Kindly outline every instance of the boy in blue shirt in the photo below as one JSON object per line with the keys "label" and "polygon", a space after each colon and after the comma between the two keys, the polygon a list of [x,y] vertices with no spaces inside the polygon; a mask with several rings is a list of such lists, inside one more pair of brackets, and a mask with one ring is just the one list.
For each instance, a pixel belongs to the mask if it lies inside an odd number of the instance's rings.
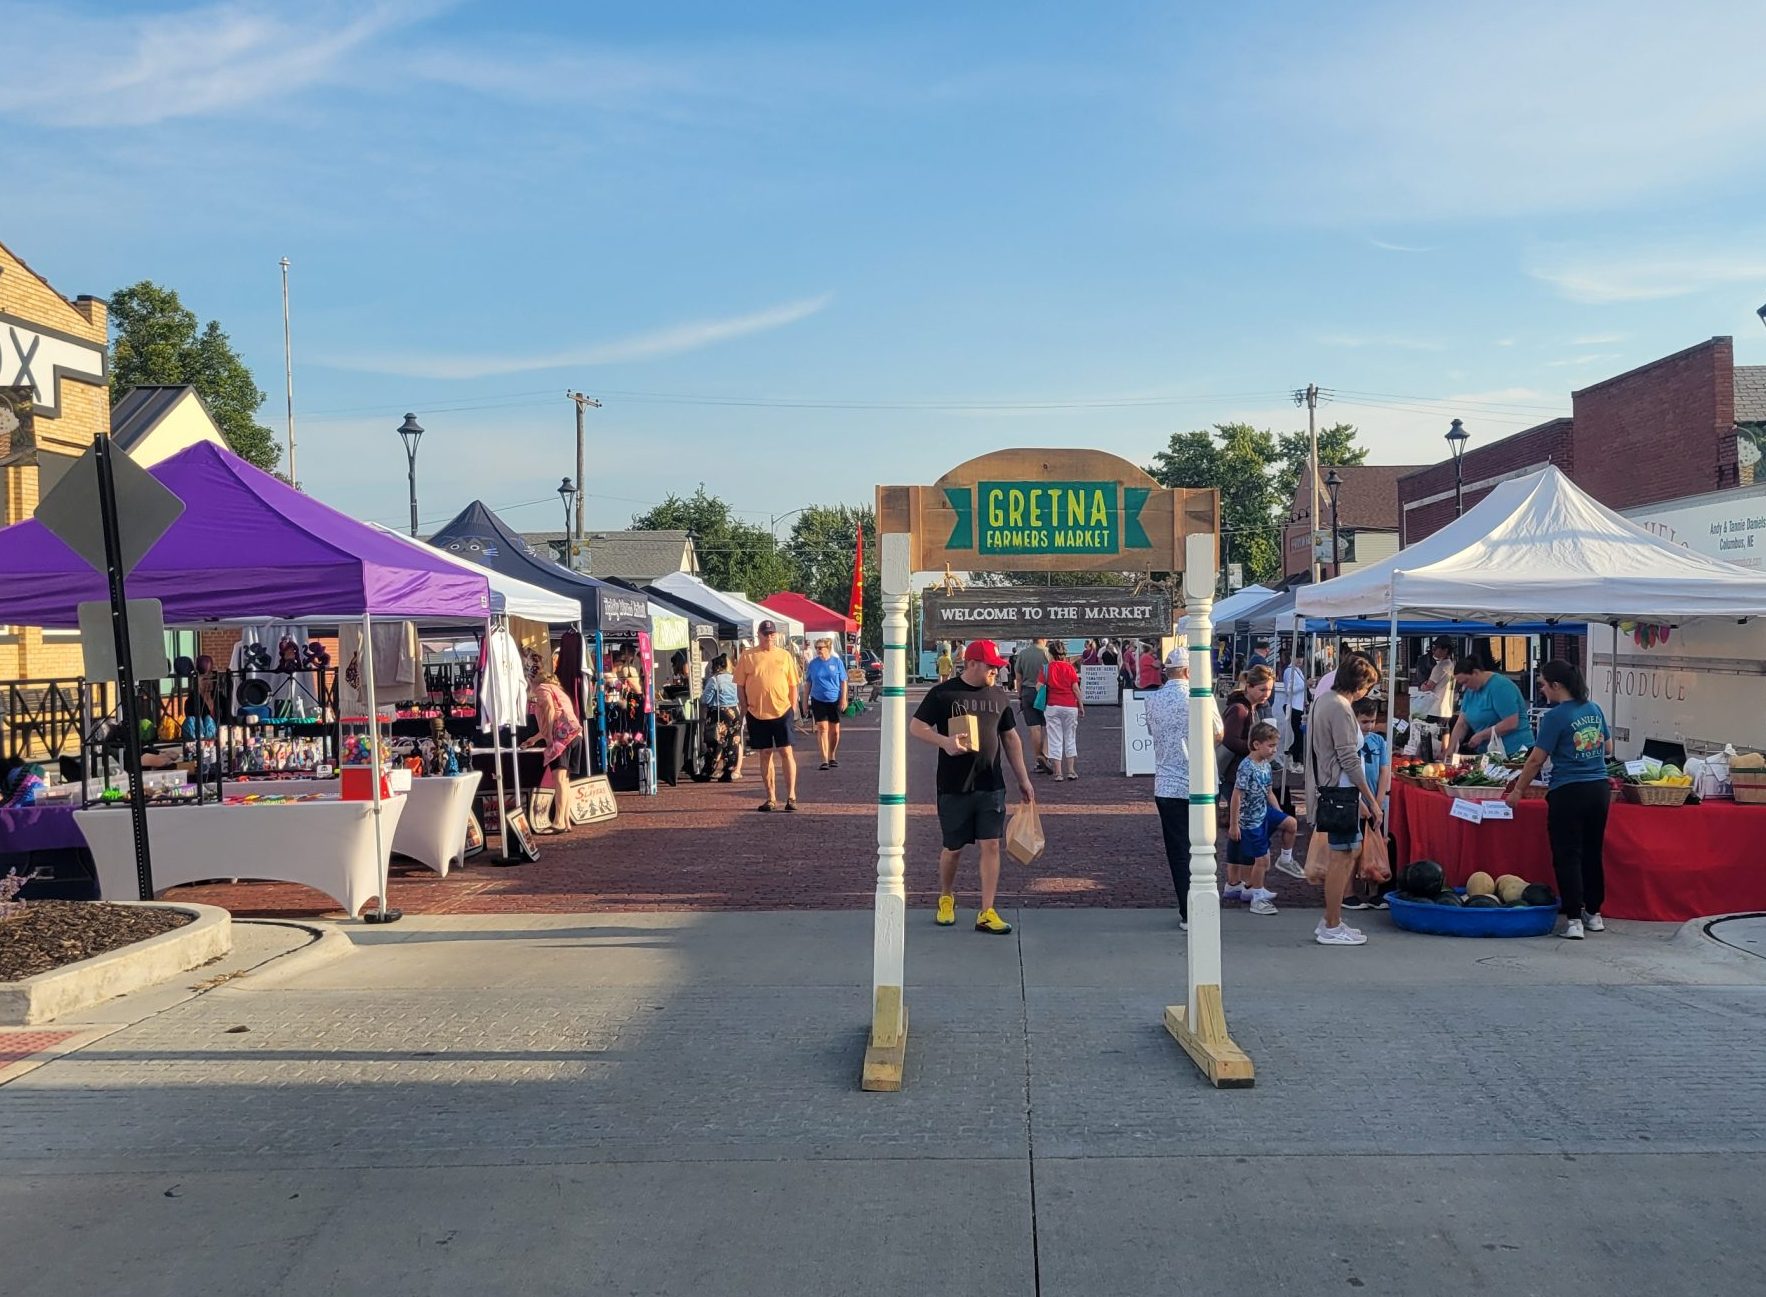
{"label": "boy in blue shirt", "polygon": [[[1363,734],[1359,752],[1368,785],[1375,793],[1385,816],[1390,814],[1389,798],[1392,775],[1391,759],[1385,736],[1379,730],[1380,721],[1378,703],[1370,697],[1356,700],[1352,708]],[[1383,894],[1391,885],[1364,880],[1358,872],[1352,881],[1352,888],[1342,904],[1346,910],[1387,909]],[[1367,810],[1363,807],[1363,836],[1372,831],[1367,822]]]}
{"label": "boy in blue shirt", "polygon": [[1273,792],[1273,761],[1280,732],[1269,722],[1257,722],[1248,733],[1248,754],[1237,769],[1229,810],[1230,838],[1239,844],[1238,857],[1245,870],[1245,884],[1236,891],[1229,887],[1223,895],[1223,901],[1246,900],[1253,914],[1270,915],[1277,913],[1274,903],[1275,894],[1264,886],[1270,861],[1272,835],[1280,835],[1284,857],[1291,854],[1297,827],[1296,820],[1283,811]]}

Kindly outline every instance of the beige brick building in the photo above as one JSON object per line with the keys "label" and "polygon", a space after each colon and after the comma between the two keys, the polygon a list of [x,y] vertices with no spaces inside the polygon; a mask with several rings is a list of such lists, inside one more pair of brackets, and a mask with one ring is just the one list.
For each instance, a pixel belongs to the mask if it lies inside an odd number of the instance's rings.
{"label": "beige brick building", "polygon": [[[107,306],[96,297],[65,298],[4,245],[0,243],[0,497],[7,525],[30,517],[39,500],[98,435],[110,433]],[[77,678],[82,670],[77,637],[70,633],[0,626],[0,679]]]}

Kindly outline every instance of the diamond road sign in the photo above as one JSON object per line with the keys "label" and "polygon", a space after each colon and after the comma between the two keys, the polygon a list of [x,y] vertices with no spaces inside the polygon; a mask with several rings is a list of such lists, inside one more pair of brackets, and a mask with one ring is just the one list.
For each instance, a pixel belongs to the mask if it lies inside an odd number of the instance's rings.
{"label": "diamond road sign", "polygon": [[[123,571],[130,573],[184,511],[185,503],[114,444],[110,450]],[[37,507],[33,516],[99,573],[106,570],[105,546],[99,501],[97,454],[95,448],[88,448]]]}

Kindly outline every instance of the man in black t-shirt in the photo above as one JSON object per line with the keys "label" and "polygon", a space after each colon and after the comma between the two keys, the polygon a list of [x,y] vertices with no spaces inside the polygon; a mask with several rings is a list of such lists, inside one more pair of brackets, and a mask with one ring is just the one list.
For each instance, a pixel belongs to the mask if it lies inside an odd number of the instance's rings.
{"label": "man in black t-shirt", "polygon": [[[1000,848],[1005,826],[1005,782],[1001,756],[1009,758],[1023,801],[1034,802],[1034,792],[1026,766],[1010,695],[996,684],[998,671],[1007,665],[992,641],[972,641],[964,650],[962,674],[932,688],[914,713],[909,734],[938,748],[937,803],[943,843],[939,866],[940,888],[936,921],[941,927],[955,924],[955,879],[963,847],[976,842],[980,853],[981,906],[976,919],[976,930],[998,935],[1010,934],[1011,928],[994,909],[1000,866]],[[971,745],[968,717],[974,717],[975,739]]]}

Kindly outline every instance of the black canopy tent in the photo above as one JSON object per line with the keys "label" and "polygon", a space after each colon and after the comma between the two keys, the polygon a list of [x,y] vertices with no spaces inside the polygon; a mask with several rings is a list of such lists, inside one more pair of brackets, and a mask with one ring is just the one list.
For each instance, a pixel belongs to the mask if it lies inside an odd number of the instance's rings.
{"label": "black canopy tent", "polygon": [[[474,501],[429,538],[431,545],[472,562],[580,601],[587,647],[592,647],[593,683],[597,688],[603,674],[607,643],[632,643],[643,674],[644,744],[653,749],[655,738],[654,682],[649,649],[652,630],[647,594],[572,571],[544,556],[481,501]],[[602,723],[597,739],[597,769],[609,771],[609,725]]]}

